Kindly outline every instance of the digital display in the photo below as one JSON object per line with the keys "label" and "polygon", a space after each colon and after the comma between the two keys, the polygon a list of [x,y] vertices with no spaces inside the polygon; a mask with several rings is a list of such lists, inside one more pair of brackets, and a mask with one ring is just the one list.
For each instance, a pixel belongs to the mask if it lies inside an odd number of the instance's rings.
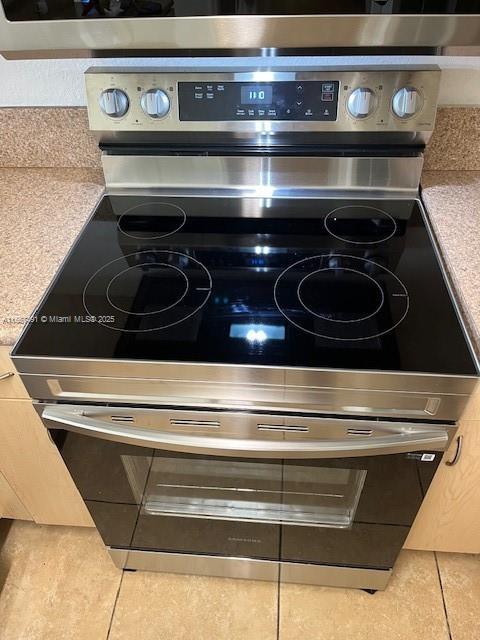
{"label": "digital display", "polygon": [[241,86],[241,104],[263,104],[267,105],[272,103],[273,93],[273,89],[271,85],[253,85],[249,86]]}

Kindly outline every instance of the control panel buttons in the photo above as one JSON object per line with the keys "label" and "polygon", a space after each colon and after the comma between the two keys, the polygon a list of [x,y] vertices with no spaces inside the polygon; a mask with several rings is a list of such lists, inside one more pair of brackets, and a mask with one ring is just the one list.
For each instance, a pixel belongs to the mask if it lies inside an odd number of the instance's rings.
{"label": "control panel buttons", "polygon": [[412,117],[421,110],[423,103],[422,97],[418,90],[413,87],[403,87],[394,94],[392,101],[392,110],[396,116],[402,119],[407,119]]}
{"label": "control panel buttons", "polygon": [[101,109],[104,114],[112,118],[121,118],[126,114],[129,108],[129,98],[125,92],[119,89],[112,88],[103,91],[100,95],[99,100],[99,104]]}
{"label": "control panel buttons", "polygon": [[166,92],[160,89],[150,89],[143,94],[141,100],[141,106],[145,114],[153,118],[157,119],[165,117],[168,113],[170,109],[170,101]]}
{"label": "control panel buttons", "polygon": [[348,98],[347,105],[347,109],[351,116],[357,119],[362,119],[367,117],[372,114],[376,106],[376,98],[374,92],[369,88],[363,86],[352,91]]}
{"label": "control panel buttons", "polygon": [[248,122],[259,121],[304,121],[335,122],[337,118],[340,82],[336,80],[328,81],[280,81],[262,82],[246,81],[212,82],[209,78],[203,81],[189,82],[181,82],[177,83],[178,97],[178,115],[180,121],[191,122],[242,121]]}

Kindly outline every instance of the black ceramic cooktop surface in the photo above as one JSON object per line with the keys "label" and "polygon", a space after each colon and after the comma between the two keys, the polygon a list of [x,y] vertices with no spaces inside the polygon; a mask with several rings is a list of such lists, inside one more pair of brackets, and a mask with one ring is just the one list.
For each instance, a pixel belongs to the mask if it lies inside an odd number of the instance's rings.
{"label": "black ceramic cooktop surface", "polygon": [[475,375],[475,368],[416,200],[261,199],[142,196],[104,196],[17,347],[15,355],[198,362],[422,372]]}

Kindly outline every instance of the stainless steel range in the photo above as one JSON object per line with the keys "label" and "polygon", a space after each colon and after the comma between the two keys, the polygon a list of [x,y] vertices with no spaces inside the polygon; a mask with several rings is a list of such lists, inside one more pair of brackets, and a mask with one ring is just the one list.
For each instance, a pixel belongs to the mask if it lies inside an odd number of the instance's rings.
{"label": "stainless steel range", "polygon": [[444,451],[455,436],[456,423],[477,382],[478,367],[444,271],[418,191],[423,149],[434,127],[440,71],[434,68],[322,70],[314,72],[217,72],[197,74],[143,70],[96,69],[86,73],[90,124],[103,150],[106,191],[14,349],[13,359],[117,566],[124,568],[235,576],[375,589],[384,588]]}

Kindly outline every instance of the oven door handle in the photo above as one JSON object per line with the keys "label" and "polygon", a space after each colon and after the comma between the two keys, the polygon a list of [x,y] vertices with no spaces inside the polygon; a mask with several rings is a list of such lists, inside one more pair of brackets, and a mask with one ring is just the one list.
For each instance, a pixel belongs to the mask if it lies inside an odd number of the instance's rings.
{"label": "oven door handle", "polygon": [[409,431],[403,424],[393,435],[329,440],[274,440],[248,439],[195,435],[165,431],[160,431],[127,425],[114,424],[84,415],[86,410],[58,405],[45,407],[42,414],[43,421],[49,429],[62,429],[84,435],[136,446],[194,454],[256,458],[281,458],[285,459],[355,457],[432,450],[444,451],[448,442],[448,433],[444,428],[413,425]]}

